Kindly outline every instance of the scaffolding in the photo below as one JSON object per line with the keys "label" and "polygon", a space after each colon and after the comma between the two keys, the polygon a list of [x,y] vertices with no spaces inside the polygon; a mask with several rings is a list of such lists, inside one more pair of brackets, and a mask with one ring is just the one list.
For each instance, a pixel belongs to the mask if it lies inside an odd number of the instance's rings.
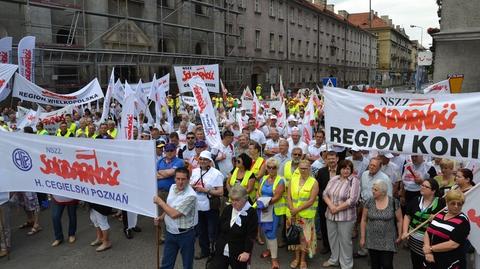
{"label": "scaffolding", "polygon": [[[18,34],[18,38],[27,35],[37,36],[36,61],[40,85],[51,88],[72,88],[80,86],[94,77],[98,77],[102,84],[106,84],[110,67],[132,67],[137,74],[129,78],[148,80],[154,73],[171,72],[173,65],[194,65],[233,62],[235,57],[230,56],[231,50],[236,48],[237,43],[230,40],[239,36],[226,30],[227,22],[236,21],[240,12],[230,9],[231,1],[195,0],[119,0],[113,1],[71,0],[0,0],[2,2],[18,5],[24,13],[24,17],[15,15],[11,18],[0,18],[0,22],[17,18],[19,25],[24,25],[24,32]],[[76,78],[63,85],[57,82],[63,77]],[[109,34],[119,41],[112,42],[103,39]],[[41,12],[50,12],[51,18],[41,18]],[[158,12],[151,12],[155,7]],[[96,8],[90,8],[93,3]],[[153,3],[153,7],[146,6]],[[147,17],[143,15],[150,12]]]}

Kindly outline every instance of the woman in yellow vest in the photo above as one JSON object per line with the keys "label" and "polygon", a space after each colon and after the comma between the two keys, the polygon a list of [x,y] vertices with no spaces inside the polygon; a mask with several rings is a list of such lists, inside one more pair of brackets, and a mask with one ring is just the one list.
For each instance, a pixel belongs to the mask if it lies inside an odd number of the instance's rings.
{"label": "woman in yellow vest", "polygon": [[261,180],[265,174],[266,170],[265,164],[265,160],[264,158],[260,156],[261,151],[261,147],[257,142],[253,141],[252,140],[249,144],[248,150],[248,154],[251,158],[253,162],[252,166],[250,169],[255,176],[256,179],[258,179],[255,183],[254,188],[255,192],[257,192],[259,185],[259,184]]}
{"label": "woman in yellow vest", "polygon": [[[287,206],[284,196],[285,186],[285,182],[283,178],[277,174],[279,163],[277,159],[271,158],[266,161],[267,174],[262,179],[257,194],[257,200],[256,204],[258,209],[259,225],[267,240],[267,250],[262,253],[262,257],[266,257],[271,256],[271,262],[272,268],[279,268],[278,256],[277,230],[281,220],[281,216],[286,214]],[[262,221],[267,212],[271,213],[272,221]],[[267,197],[271,198],[267,206],[262,201],[258,200],[259,198],[262,200]],[[269,208],[273,208],[273,210],[268,210]]]}
{"label": "woman in yellow vest", "polygon": [[300,237],[300,244],[298,245],[289,246],[289,248],[295,251],[295,259],[291,262],[290,267],[295,268],[299,266],[300,269],[307,269],[306,255],[312,258],[315,252],[316,246],[315,219],[318,203],[318,197],[319,187],[317,182],[314,177],[311,176],[311,166],[309,160],[302,160],[299,165],[300,174],[294,174],[290,183],[287,198],[288,203],[287,218],[287,228],[293,225],[300,226],[302,230]]}
{"label": "woman in yellow vest", "polygon": [[229,176],[227,182],[227,189],[230,193],[231,188],[237,183],[241,183],[239,184],[246,189],[248,194],[249,194],[249,198],[250,202],[256,199],[256,194],[254,188],[254,184],[256,180],[255,176],[249,168],[252,166],[252,160],[246,153],[242,153],[236,158],[236,162],[235,166],[236,166]]}

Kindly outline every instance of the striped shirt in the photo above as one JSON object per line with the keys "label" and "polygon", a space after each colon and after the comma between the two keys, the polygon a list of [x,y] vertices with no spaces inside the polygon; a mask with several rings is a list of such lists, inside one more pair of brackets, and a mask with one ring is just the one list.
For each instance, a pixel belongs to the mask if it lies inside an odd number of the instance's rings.
{"label": "striped shirt", "polygon": [[356,205],[359,198],[360,192],[360,183],[358,179],[354,176],[350,176],[347,180],[341,179],[339,175],[337,175],[329,180],[325,190],[323,193],[323,197],[327,197],[331,200],[334,205],[338,206],[346,202],[348,203],[349,207],[333,215],[328,208],[325,215],[328,220],[335,221],[351,221],[356,219]]}

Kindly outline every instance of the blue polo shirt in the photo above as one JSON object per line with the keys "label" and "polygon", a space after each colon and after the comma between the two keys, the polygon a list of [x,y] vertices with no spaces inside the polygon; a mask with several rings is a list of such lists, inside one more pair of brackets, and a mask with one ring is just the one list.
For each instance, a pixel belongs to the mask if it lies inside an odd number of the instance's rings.
{"label": "blue polo shirt", "polygon": [[[177,157],[174,157],[171,161],[167,163],[165,157],[162,157],[157,163],[157,171],[161,170],[172,169],[180,168],[185,166],[183,160]],[[175,178],[176,177],[173,176],[159,180],[157,180],[157,189],[165,191],[169,191],[169,190],[171,186],[175,182]]]}

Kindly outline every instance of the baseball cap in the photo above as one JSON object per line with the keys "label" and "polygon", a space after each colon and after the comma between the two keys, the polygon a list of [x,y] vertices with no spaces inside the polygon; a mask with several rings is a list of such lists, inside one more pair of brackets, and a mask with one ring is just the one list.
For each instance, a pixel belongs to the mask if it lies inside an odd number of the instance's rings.
{"label": "baseball cap", "polygon": [[212,162],[213,162],[213,160],[211,156],[211,153],[209,151],[205,150],[201,152],[199,156],[199,158],[203,158],[208,159]]}

